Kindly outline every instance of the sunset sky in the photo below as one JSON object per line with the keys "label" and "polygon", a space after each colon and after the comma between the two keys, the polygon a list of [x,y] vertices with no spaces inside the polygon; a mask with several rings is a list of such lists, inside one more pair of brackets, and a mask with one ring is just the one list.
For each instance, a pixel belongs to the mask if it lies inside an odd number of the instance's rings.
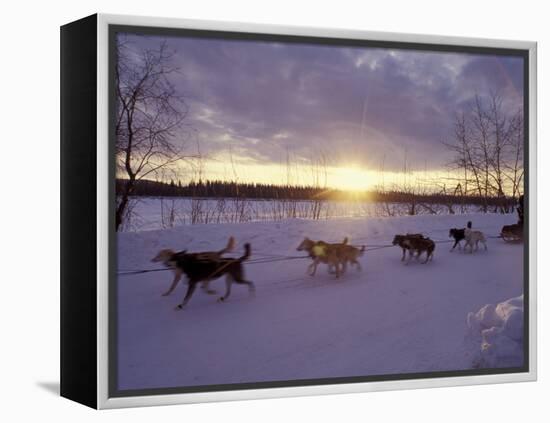
{"label": "sunset sky", "polygon": [[[401,173],[406,156],[409,169],[417,175],[432,177],[445,175],[445,166],[451,159],[450,151],[441,143],[452,138],[454,114],[465,109],[476,93],[483,95],[498,91],[507,110],[516,111],[523,103],[523,63],[520,57],[512,57],[372,48],[354,48],[317,45],[172,37],[127,36],[135,48],[156,47],[164,39],[175,52],[173,62],[181,71],[171,79],[188,104],[189,112],[186,122],[192,135],[184,137],[190,149],[195,149],[198,142],[202,154],[207,157],[203,162],[202,178],[277,183],[307,184],[324,183],[331,187],[345,189],[368,189],[383,182],[389,184],[403,178]],[[196,177],[196,172],[184,167],[184,179]]]}

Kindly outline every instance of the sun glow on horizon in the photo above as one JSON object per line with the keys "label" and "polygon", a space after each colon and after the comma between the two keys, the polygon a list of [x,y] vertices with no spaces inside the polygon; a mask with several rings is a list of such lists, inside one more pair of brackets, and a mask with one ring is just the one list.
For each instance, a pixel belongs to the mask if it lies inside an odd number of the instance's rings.
{"label": "sun glow on horizon", "polygon": [[277,185],[306,186],[361,193],[367,191],[390,190],[409,185],[417,185],[421,182],[425,186],[434,185],[447,175],[443,170],[419,171],[408,172],[406,176],[401,172],[372,170],[358,165],[326,166],[326,167],[303,165],[297,165],[287,166],[275,163],[263,163],[249,159],[243,160],[238,159],[232,162],[219,160],[206,160],[201,165],[200,172],[186,170],[182,183],[201,180],[213,180],[230,181],[242,183],[270,184]]}
{"label": "sun glow on horizon", "polygon": [[376,172],[371,171],[354,166],[344,167],[333,167],[328,169],[327,185],[333,188],[348,191],[356,192],[373,190],[380,183],[380,175]]}

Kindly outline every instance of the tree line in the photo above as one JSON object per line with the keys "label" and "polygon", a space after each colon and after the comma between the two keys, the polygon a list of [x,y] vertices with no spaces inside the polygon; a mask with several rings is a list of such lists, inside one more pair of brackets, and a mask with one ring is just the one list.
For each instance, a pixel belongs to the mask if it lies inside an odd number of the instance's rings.
{"label": "tree line", "polygon": [[[477,205],[483,207],[487,204],[497,207],[504,206],[513,206],[516,200],[511,197],[496,197],[486,198],[473,195],[464,195],[433,193],[418,194],[400,190],[352,192],[335,189],[328,189],[309,186],[296,186],[255,183],[242,183],[218,180],[192,181],[186,184],[172,180],[168,182],[145,180],[135,181],[133,196],[157,197],[212,198],[238,198],[276,200],[329,201],[368,201],[398,203],[408,203],[447,204],[447,203]],[[117,178],[117,192],[123,189],[127,181]]]}

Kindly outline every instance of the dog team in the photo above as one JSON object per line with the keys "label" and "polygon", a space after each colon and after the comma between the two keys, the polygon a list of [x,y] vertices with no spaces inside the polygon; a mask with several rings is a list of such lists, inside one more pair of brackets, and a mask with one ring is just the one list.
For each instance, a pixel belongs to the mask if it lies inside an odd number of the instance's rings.
{"label": "dog team", "polygon": [[[210,282],[225,275],[226,289],[225,294],[217,300],[221,302],[226,301],[230,296],[233,283],[246,285],[251,295],[255,292],[254,283],[245,279],[243,262],[250,258],[251,252],[251,247],[249,243],[244,244],[244,254],[238,258],[222,257],[226,253],[231,252],[235,246],[235,239],[230,237],[226,246],[219,251],[201,252],[190,253],[185,250],[178,252],[168,249],[161,250],[151,261],[160,262],[173,271],[174,277],[169,289],[161,295],[165,296],[171,295],[184,274],[188,280],[188,287],[184,299],[175,309],[181,309],[189,302],[199,283],[204,291],[209,294],[216,294],[209,286]],[[319,264],[327,264],[329,272],[334,273],[337,279],[346,272],[348,264],[354,266],[360,272],[361,266],[358,260],[363,254],[366,246],[359,248],[349,244],[347,236],[341,243],[328,243],[322,240],[314,241],[306,237],[297,247],[297,251],[305,251],[312,260],[308,267],[307,272],[314,277]],[[415,256],[417,261],[424,252],[426,256],[424,263],[432,260],[435,249],[435,242],[421,234],[394,235],[393,245],[402,248],[402,256],[401,261],[405,261],[407,250],[409,254],[407,265]],[[470,246],[470,253],[477,249],[480,242],[487,248],[486,239],[482,231],[472,230],[472,223],[468,221],[466,229],[451,228],[449,232],[449,237],[454,238],[454,244],[451,249],[452,252],[457,246],[465,251]],[[462,248],[460,242],[465,241]]]}

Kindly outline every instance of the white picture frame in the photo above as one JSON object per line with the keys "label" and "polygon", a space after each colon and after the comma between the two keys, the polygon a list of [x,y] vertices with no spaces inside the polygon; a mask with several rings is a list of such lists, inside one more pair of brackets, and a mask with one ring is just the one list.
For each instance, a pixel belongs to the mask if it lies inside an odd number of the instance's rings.
{"label": "white picture frame", "polygon": [[[536,129],[537,95],[536,72],[537,46],[535,42],[469,38],[427,35],[370,32],[344,29],[328,29],[179,19],[100,14],[96,15],[97,90],[96,152],[97,157],[95,178],[97,189],[95,195],[97,236],[95,242],[96,264],[96,353],[95,368],[96,372],[95,399],[79,401],[100,409],[252,399],[378,391],[534,381],[537,376],[537,350],[536,239],[537,235],[536,194],[537,154]],[[113,397],[109,395],[109,285],[112,276],[110,255],[112,251],[109,235],[111,226],[110,205],[111,151],[109,145],[109,31],[112,26],[122,26],[232,32],[256,34],[270,34],[284,36],[317,37],[347,40],[361,40],[451,46],[526,50],[528,59],[528,108],[528,220],[529,224],[528,243],[528,295],[526,299],[528,307],[529,351],[528,368],[527,372],[416,379],[391,380],[302,386],[236,389],[210,392],[176,393]],[[64,395],[70,398],[74,397],[68,387]],[[62,248],[71,248],[67,242]]]}

